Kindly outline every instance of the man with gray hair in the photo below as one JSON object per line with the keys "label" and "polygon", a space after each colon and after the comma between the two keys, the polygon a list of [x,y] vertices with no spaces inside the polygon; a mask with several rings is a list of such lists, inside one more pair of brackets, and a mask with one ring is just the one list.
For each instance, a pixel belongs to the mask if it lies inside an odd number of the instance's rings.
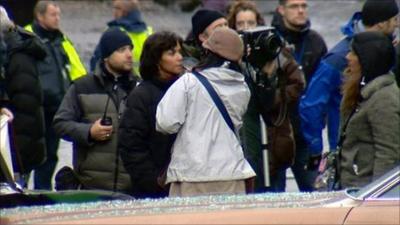
{"label": "man with gray hair", "polygon": [[60,8],[55,1],[39,1],[34,9],[35,21],[24,28],[36,34],[37,34],[45,45],[45,49],[47,54],[46,59],[38,63],[38,71],[43,93],[45,119],[47,158],[44,164],[39,168],[35,170],[35,176],[34,183],[35,189],[52,189],[51,179],[58,160],[57,157],[57,151],[59,144],[59,138],[54,131],[52,124],[53,119],[67,89],[72,81],[86,74],[86,71],[82,64],[78,55],[72,43],[60,29]]}
{"label": "man with gray hair", "polygon": [[[152,27],[147,26],[145,22],[143,21],[140,10],[139,0],[113,0],[112,2],[114,19],[107,24],[109,28],[113,27],[117,27],[127,33],[135,47],[132,51],[133,55],[133,60],[134,66],[133,68],[135,75],[139,75],[139,64],[140,56],[142,51],[143,45],[148,36],[153,33]],[[90,61],[90,70],[94,71],[101,57],[101,50],[98,44],[95,49],[94,53]]]}

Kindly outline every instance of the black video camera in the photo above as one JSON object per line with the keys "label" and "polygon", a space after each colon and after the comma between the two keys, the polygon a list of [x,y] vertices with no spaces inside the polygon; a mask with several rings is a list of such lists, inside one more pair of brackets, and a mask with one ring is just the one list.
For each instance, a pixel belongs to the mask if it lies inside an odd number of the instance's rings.
{"label": "black video camera", "polygon": [[[244,55],[243,60],[251,64],[255,68],[261,70],[267,61],[271,61],[277,57],[281,50],[284,46],[284,43],[277,32],[275,28],[266,26],[261,26],[250,30],[244,31],[239,32],[244,44]],[[248,48],[250,48],[250,54],[249,54]]]}

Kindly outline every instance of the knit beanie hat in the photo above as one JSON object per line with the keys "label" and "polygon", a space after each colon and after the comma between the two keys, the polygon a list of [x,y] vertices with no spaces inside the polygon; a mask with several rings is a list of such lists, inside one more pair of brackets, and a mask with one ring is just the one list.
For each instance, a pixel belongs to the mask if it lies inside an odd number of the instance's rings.
{"label": "knit beanie hat", "polygon": [[358,57],[361,67],[362,71],[362,75],[364,78],[364,82],[367,83],[371,81],[377,77],[381,75],[387,74],[395,64],[395,50],[393,45],[389,37],[380,32],[363,32],[356,34],[353,38],[351,46],[352,49]]}
{"label": "knit beanie hat", "polygon": [[244,46],[242,41],[238,34],[233,30],[229,28],[225,27],[221,27],[214,30],[210,37],[203,43],[203,47],[224,58],[236,62],[242,58],[244,50]]}
{"label": "knit beanie hat", "polygon": [[368,26],[372,26],[380,22],[382,22],[387,20],[395,16],[399,13],[399,9],[397,4],[395,0],[367,0],[363,6],[361,14],[362,16],[362,20],[363,24]]}
{"label": "knit beanie hat", "polygon": [[128,45],[133,46],[132,42],[128,35],[124,32],[117,28],[111,28],[105,32],[102,36],[99,44],[101,55],[101,59],[104,59],[110,56],[113,52],[122,47]]}
{"label": "knit beanie hat", "polygon": [[198,40],[198,35],[202,33],[209,25],[218,19],[223,18],[224,18],[224,15],[217,11],[204,9],[200,9],[202,10],[199,10],[193,15],[192,20],[192,30],[195,40],[199,41]]}

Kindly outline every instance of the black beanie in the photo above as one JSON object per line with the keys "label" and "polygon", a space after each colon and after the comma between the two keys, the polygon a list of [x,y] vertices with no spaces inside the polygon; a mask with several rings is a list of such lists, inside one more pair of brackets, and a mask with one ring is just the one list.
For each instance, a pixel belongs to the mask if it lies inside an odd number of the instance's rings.
{"label": "black beanie", "polygon": [[107,58],[109,56],[116,50],[124,46],[129,45],[133,47],[132,41],[126,33],[122,31],[118,28],[111,28],[105,32],[102,36],[99,44],[101,55],[101,59]]}
{"label": "black beanie", "polygon": [[362,20],[363,24],[368,26],[372,26],[380,22],[386,21],[387,20],[395,16],[399,13],[399,9],[397,4],[395,0],[367,0],[363,6],[361,14],[362,14]]}
{"label": "black beanie", "polygon": [[389,37],[385,35],[381,32],[362,32],[354,35],[352,42],[351,47],[357,56],[361,65],[362,73],[363,78],[364,76],[364,82],[367,83],[371,81],[377,77],[381,75],[387,74],[393,67],[395,63],[395,50],[393,45]]}
{"label": "black beanie", "polygon": [[199,10],[193,15],[192,20],[192,30],[195,40],[199,41],[198,39],[198,35],[202,33],[209,25],[218,19],[223,18],[224,18],[224,15],[217,11],[204,9],[200,9],[202,10]]}

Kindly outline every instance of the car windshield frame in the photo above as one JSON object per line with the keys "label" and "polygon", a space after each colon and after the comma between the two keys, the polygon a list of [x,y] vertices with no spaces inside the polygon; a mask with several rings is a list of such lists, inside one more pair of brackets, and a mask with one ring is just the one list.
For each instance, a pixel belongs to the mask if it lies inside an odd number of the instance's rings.
{"label": "car windshield frame", "polygon": [[372,200],[376,199],[383,200],[399,200],[399,198],[380,198],[380,195],[381,196],[392,188],[400,183],[400,165],[399,165],[394,168],[382,176],[378,179],[367,185],[362,188],[350,188],[346,190],[346,194],[352,198],[359,200],[367,200],[365,199]]}

